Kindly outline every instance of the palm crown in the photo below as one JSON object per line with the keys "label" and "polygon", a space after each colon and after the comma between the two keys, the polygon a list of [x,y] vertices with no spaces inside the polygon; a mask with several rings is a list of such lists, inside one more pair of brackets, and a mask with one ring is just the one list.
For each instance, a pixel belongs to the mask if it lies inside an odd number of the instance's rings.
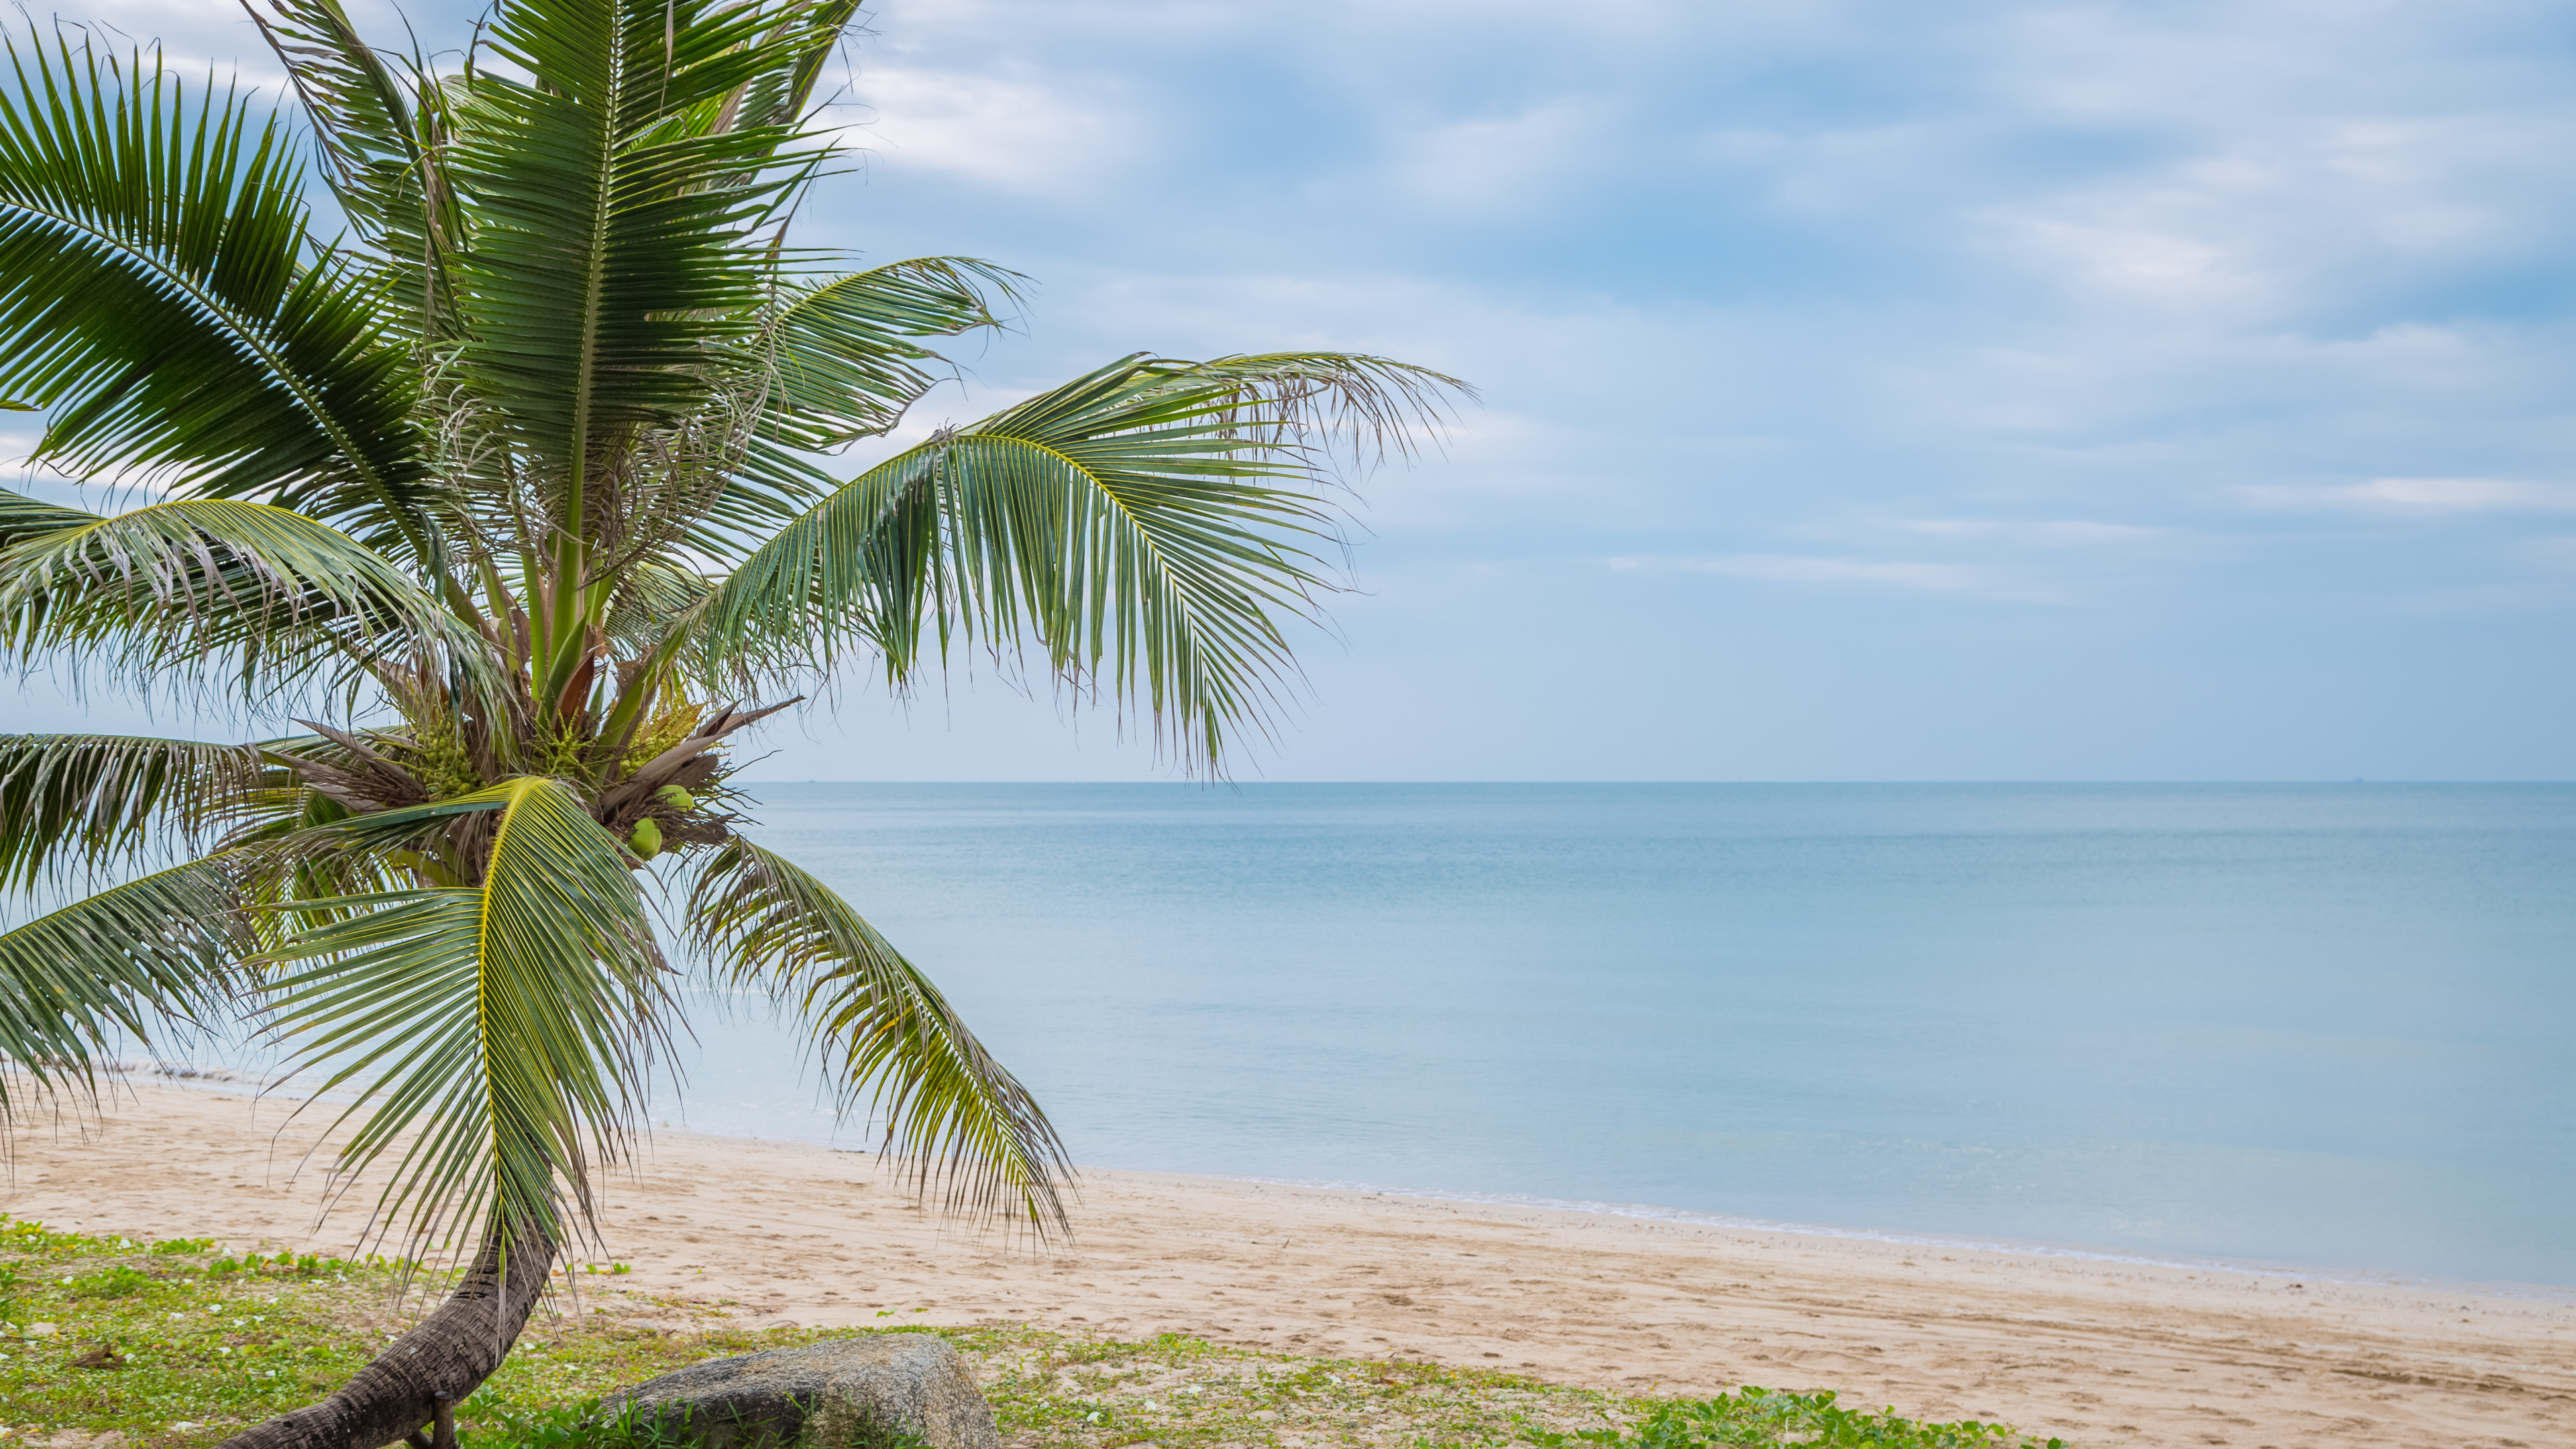
{"label": "palm crown", "polygon": [[[1053,1219],[1059,1150],[1042,1114],[913,967],[821,881],[740,835],[726,741],[857,657],[898,688],[960,647],[1027,655],[1085,697],[1106,692],[1189,767],[1214,769],[1234,735],[1265,720],[1292,668],[1282,623],[1312,609],[1335,519],[1322,494],[1333,449],[1399,447],[1456,383],[1385,359],[1331,352],[1118,361],[972,425],[945,429],[844,481],[828,454],[891,428],[940,374],[928,341],[995,325],[1017,278],[982,261],[936,257],[853,271],[789,243],[796,203],[832,166],[814,92],[852,0],[503,0],[455,64],[370,49],[331,0],[281,0],[259,19],[301,102],[284,116],[59,31],[12,42],[0,91],[0,396],[45,414],[38,459],[71,477],[144,486],[153,502],[102,515],[0,490],[0,650],[300,723],[304,733],[242,745],[100,736],[0,735],[0,888],[43,891],[98,872],[124,881],[0,935],[0,1050],[38,1095],[81,1085],[111,1041],[245,1005],[356,1105],[343,1167],[383,1164],[384,1205],[419,1238],[473,1227],[505,1318],[567,1237],[589,1223],[588,1175],[632,1126],[644,1074],[677,1021],[651,896],[686,953],[732,985],[765,991],[810,1027],[831,1080],[884,1114],[894,1146],[973,1205]],[[295,1434],[356,1443],[419,1425],[422,1385],[406,1379],[391,1409]]]}

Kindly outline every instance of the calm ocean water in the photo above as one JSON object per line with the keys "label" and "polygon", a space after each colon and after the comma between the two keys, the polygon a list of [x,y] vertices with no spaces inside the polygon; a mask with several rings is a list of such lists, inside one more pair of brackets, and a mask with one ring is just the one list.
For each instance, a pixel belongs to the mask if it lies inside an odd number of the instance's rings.
{"label": "calm ocean water", "polygon": [[[1819,1226],[2446,1278],[2576,1283],[2576,786],[906,786],[763,786],[760,836],[828,878],[935,976],[986,1041],[1037,1092],[1083,1164],[1614,1202]],[[833,1126],[769,1026],[711,1020],[691,1068],[684,1115],[696,1129],[825,1140]]]}

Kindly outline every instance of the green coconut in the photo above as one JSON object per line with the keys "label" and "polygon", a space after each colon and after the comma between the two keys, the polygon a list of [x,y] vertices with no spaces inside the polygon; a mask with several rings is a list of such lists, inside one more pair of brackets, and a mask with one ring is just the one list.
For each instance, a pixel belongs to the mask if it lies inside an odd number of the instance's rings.
{"label": "green coconut", "polygon": [[632,848],[639,858],[649,860],[658,855],[664,846],[661,829],[654,820],[648,818],[638,822],[630,838]]}
{"label": "green coconut", "polygon": [[697,802],[688,790],[676,785],[667,785],[656,792],[656,797],[675,811],[686,812],[696,808]]}

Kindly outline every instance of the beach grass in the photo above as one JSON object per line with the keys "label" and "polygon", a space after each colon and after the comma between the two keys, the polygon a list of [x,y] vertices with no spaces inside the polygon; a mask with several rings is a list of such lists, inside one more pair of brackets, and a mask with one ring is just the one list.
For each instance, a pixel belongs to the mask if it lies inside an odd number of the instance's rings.
{"label": "beach grass", "polygon": [[[540,1309],[503,1366],[460,1409],[467,1449],[621,1449],[584,1421],[586,1407],[607,1391],[696,1361],[876,1331],[940,1333],[975,1367],[1011,1449],[1174,1449],[1516,1445],[1555,1449],[1808,1445],[1920,1449],[2023,1449],[2031,1442],[1999,1425],[1922,1423],[1844,1408],[1828,1393],[1745,1391],[1708,1400],[1615,1395],[1486,1370],[1412,1361],[1311,1359],[1232,1348],[1174,1334],[1133,1342],[1012,1324],[824,1330],[757,1326],[727,1304],[664,1298],[618,1287],[616,1264],[576,1268],[553,1310]],[[212,1238],[148,1242],[83,1236],[0,1218],[0,1449],[31,1441],[138,1449],[203,1449],[244,1426],[312,1401],[346,1380],[440,1288],[445,1275],[387,1259],[233,1256]]]}

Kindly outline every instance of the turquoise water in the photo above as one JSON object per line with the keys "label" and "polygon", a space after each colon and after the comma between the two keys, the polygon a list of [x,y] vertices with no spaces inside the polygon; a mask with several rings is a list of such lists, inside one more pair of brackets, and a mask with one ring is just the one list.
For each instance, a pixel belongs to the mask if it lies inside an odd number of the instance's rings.
{"label": "turquoise water", "polygon": [[[2449,1278],[2576,1285],[2576,1052],[2576,786],[763,786],[759,836],[832,881],[940,981],[985,1040],[1039,1093],[1080,1163],[1630,1204],[1846,1229]],[[765,1027],[711,1023],[690,1074],[686,1119],[699,1129],[824,1138],[832,1126]]]}

